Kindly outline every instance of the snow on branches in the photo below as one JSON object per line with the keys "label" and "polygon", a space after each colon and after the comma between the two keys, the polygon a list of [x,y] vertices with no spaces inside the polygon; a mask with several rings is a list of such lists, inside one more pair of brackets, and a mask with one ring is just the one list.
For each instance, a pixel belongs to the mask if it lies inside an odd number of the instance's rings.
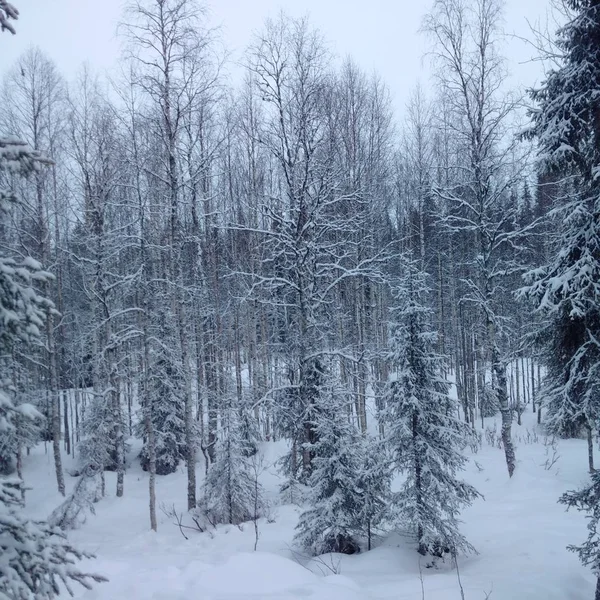
{"label": "snow on branches", "polygon": [[11,21],[17,20],[19,16],[19,12],[14,5],[10,3],[6,0],[0,0],[0,32],[8,31],[14,35],[16,31]]}

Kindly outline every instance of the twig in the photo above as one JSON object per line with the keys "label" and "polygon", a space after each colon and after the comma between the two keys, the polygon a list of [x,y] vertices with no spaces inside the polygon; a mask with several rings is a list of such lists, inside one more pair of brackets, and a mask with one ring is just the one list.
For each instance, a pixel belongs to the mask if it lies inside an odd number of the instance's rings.
{"label": "twig", "polygon": [[172,519],[176,519],[174,524],[178,526],[181,533],[185,540],[189,539],[184,533],[183,529],[187,529],[195,531],[204,532],[204,529],[201,527],[196,518],[192,517],[192,519],[196,525],[196,527],[194,527],[183,524],[183,513],[179,514],[176,510],[174,504],[171,509],[167,509],[165,505],[161,503],[160,509],[166,516]]}

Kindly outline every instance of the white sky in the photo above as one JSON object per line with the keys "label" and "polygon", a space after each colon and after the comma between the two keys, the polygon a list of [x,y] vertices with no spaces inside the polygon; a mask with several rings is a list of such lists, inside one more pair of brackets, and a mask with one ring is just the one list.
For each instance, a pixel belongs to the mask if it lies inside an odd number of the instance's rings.
{"label": "white sky", "polygon": [[[401,118],[406,101],[417,83],[428,85],[427,63],[422,57],[427,48],[427,38],[418,32],[423,16],[432,4],[430,0],[207,0],[212,25],[221,25],[224,45],[230,49],[234,60],[240,59],[254,32],[260,29],[266,16],[276,16],[281,9],[293,16],[309,15],[312,24],[321,30],[335,54],[342,57],[350,54],[365,71],[377,70],[392,92],[397,117]],[[69,79],[84,61],[100,71],[114,67],[119,55],[119,43],[114,32],[121,15],[123,0],[12,0],[20,11],[16,37],[4,32],[0,37],[0,74],[4,72],[29,45],[37,45],[53,59],[61,72]],[[528,23],[545,22],[550,0],[506,0],[505,29],[508,34],[531,38]],[[534,52],[527,44],[513,37],[508,37],[505,48],[512,85],[530,86],[540,79],[540,64],[528,62]]]}

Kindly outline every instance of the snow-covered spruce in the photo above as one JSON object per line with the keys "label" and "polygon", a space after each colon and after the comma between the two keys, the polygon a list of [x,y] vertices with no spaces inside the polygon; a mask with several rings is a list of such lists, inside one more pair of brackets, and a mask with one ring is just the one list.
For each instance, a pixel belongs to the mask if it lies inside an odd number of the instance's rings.
{"label": "snow-covered spruce", "polygon": [[[75,567],[76,560],[90,556],[80,552],[67,543],[60,531],[47,523],[28,520],[21,515],[22,493],[22,481],[0,479],[0,598],[25,600],[50,599],[57,597],[63,587],[70,591],[70,582],[75,581],[89,589],[91,580],[104,581],[101,576],[84,573]],[[33,283],[47,281],[50,277],[36,261],[27,258],[19,262],[0,253],[0,357],[11,356],[16,345],[28,346],[38,342],[45,317],[53,308],[51,303],[35,292]],[[14,436],[18,445],[21,428],[20,421],[24,418],[37,418],[37,414],[16,405],[11,395],[12,390],[6,383],[7,366],[5,359],[0,364],[0,436]],[[7,172],[19,175],[25,175],[36,169],[42,157],[16,140],[0,139],[0,179]],[[9,189],[0,187],[0,226],[7,216],[10,203],[17,201]]]}
{"label": "snow-covered spruce", "polygon": [[307,482],[308,492],[306,498],[307,507],[300,516],[294,541],[305,550],[315,555],[331,552],[354,553],[359,550],[358,538],[364,532],[360,517],[373,519],[374,515],[368,514],[376,505],[374,501],[367,507],[364,503],[362,484],[365,449],[363,437],[351,420],[351,408],[348,402],[349,395],[335,383],[331,374],[326,374],[320,387],[312,418],[315,441],[305,447],[311,454],[312,472]]}
{"label": "snow-covered spruce", "polygon": [[[10,475],[16,470],[19,477],[21,467],[23,450],[31,448],[41,440],[45,422],[44,416],[32,405],[26,402],[20,402],[19,396],[14,394],[13,388],[8,384],[0,385],[0,421],[4,419],[10,419],[11,423],[4,431],[0,425],[0,468],[0,475]],[[3,387],[6,393],[2,393]]]}
{"label": "snow-covered spruce", "polygon": [[21,516],[19,509],[21,500],[20,480],[2,480],[0,484],[0,598],[27,600],[50,600],[58,596],[63,588],[72,593],[71,581],[90,589],[92,581],[100,582],[107,580],[99,575],[82,572],[75,565],[77,560],[93,557],[89,554],[80,552],[69,544],[60,530],[45,522],[27,520]]}
{"label": "snow-covered spruce", "polygon": [[[560,235],[555,236],[550,262],[528,273],[526,279],[528,286],[520,293],[533,299],[546,324],[538,336],[545,349],[548,376],[545,383],[548,428],[553,433],[570,436],[578,435],[585,426],[591,443],[591,432],[600,417],[600,125],[598,118],[600,96],[600,4],[588,0],[565,0],[573,19],[558,31],[556,43],[563,60],[548,75],[541,88],[531,93],[538,106],[532,113],[533,123],[531,133],[539,142],[542,171],[567,180],[563,187],[563,196],[549,216]],[[590,470],[594,463],[590,453]]]}
{"label": "snow-covered spruce", "polygon": [[[86,411],[82,426],[82,439],[78,446],[78,461],[81,474],[90,469],[99,473],[101,484],[101,496],[105,495],[105,485],[104,470],[114,471],[118,469],[118,463],[116,454],[115,441],[117,429],[115,421],[119,416],[123,420],[123,414],[115,415],[112,405],[104,393],[98,392],[93,397]],[[121,428],[125,427],[124,420],[121,424]]]}
{"label": "snow-covered spruce", "polygon": [[458,515],[462,507],[471,503],[479,494],[473,487],[457,478],[457,472],[463,469],[466,459],[462,453],[469,439],[470,426],[456,418],[457,407],[449,395],[449,384],[441,378],[442,358],[435,351],[436,335],[428,330],[429,309],[424,306],[423,299],[427,292],[423,273],[413,264],[407,264],[405,284],[397,290],[396,321],[392,328],[390,363],[391,378],[385,393],[385,417],[387,429],[387,445],[393,453],[395,468],[407,477],[401,488],[393,497],[393,518],[398,528],[409,529],[416,537],[419,553],[437,555],[449,551],[453,554],[474,551],[473,547],[459,531]]}
{"label": "snow-covered spruce", "polygon": [[579,492],[570,492],[561,498],[561,502],[590,512],[588,540],[581,547],[574,547],[584,564],[591,565],[597,577],[596,599],[600,599],[600,541],[596,532],[600,511],[600,480],[594,468],[592,431],[597,425],[600,413],[600,123],[598,110],[600,95],[600,5],[596,0],[564,0],[572,19],[557,32],[556,46],[562,56],[541,87],[531,95],[538,105],[532,113],[533,122],[532,135],[538,139],[544,171],[569,181],[567,197],[550,213],[562,234],[556,238],[550,263],[527,274],[528,287],[521,292],[534,300],[545,319],[546,327],[539,336],[545,344],[547,362],[546,397],[550,431],[572,435],[583,427],[587,428],[589,468],[592,474],[592,483]]}
{"label": "snow-covered spruce", "polygon": [[256,519],[265,514],[267,504],[262,486],[258,480],[261,471],[260,458],[258,454],[250,456],[248,450],[251,444],[249,440],[244,437],[245,429],[242,424],[246,417],[240,414],[241,409],[231,399],[222,414],[222,427],[219,433],[216,448],[216,459],[210,466],[204,483],[202,496],[198,507],[201,518],[211,524],[237,524]]}
{"label": "snow-covered spruce", "polygon": [[[0,258],[0,472],[11,472],[18,461],[23,444],[36,440],[39,430],[39,420],[41,415],[28,404],[20,402],[10,382],[14,367],[13,362],[14,353],[38,341],[48,312],[53,310],[53,304],[37,292],[35,286],[48,281],[52,276],[36,261],[29,257],[21,258],[6,255],[1,250]],[[0,229],[8,219],[11,209],[18,201],[12,191],[5,183],[8,175],[26,176],[37,170],[42,159],[39,153],[32,150],[25,144],[14,138],[0,138]]]}
{"label": "snow-covered spruce", "polygon": [[[185,420],[183,382],[174,362],[170,359],[165,350],[161,349],[161,354],[151,363],[148,386],[148,393],[153,395],[152,402],[153,409],[151,415],[154,432],[154,437],[156,460],[156,474],[165,475],[175,472],[181,460],[185,458],[186,453],[185,438]],[[145,440],[140,456],[141,464],[144,470],[148,470],[149,465],[148,444],[143,418],[138,423],[136,430],[137,435]],[[142,410],[145,410],[144,401],[142,399]]]}
{"label": "snow-covered spruce", "polygon": [[565,505],[587,513],[588,517],[588,537],[584,543],[579,546],[575,545],[568,546],[569,550],[576,552],[584,565],[590,566],[597,577],[595,600],[600,599],[600,535],[598,531],[598,527],[600,520],[600,471],[594,471],[591,475],[591,482],[580,490],[566,492],[558,501]]}
{"label": "snow-covered spruce", "polygon": [[390,512],[389,507],[392,499],[391,486],[392,475],[391,462],[384,440],[367,437],[363,440],[364,448],[363,461],[357,483],[361,492],[362,498],[356,518],[361,534],[365,538],[367,550],[372,548],[373,539],[385,532],[390,520]]}

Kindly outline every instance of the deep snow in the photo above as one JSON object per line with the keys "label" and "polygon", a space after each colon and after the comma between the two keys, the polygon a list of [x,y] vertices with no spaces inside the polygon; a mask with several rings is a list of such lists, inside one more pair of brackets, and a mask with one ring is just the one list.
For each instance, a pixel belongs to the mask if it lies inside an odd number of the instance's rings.
{"label": "deep snow", "polygon": [[[107,497],[96,505],[96,511],[79,530],[69,533],[73,542],[98,556],[84,566],[109,578],[110,582],[97,585],[92,591],[76,590],[77,597],[89,600],[214,600],[303,599],[318,600],[405,599],[448,600],[461,598],[456,570],[449,564],[430,568],[415,550],[412,541],[399,534],[391,535],[372,551],[353,556],[326,556],[308,561],[290,546],[299,509],[292,505],[274,506],[270,520],[260,519],[258,553],[254,553],[254,528],[252,522],[239,527],[222,526],[207,534],[185,529],[186,541],[172,519],[159,510],[159,529],[156,534],[149,530],[147,493],[148,479],[135,458],[140,446],[133,440],[123,499],[114,497],[115,481],[113,473],[107,473]],[[465,476],[485,497],[463,512],[463,530],[468,540],[477,548],[480,554],[459,559],[460,576],[466,600],[535,600],[586,600],[593,597],[594,577],[565,546],[586,538],[585,517],[575,512],[567,512],[556,501],[564,491],[577,487],[586,480],[587,456],[584,440],[559,440],[557,461],[549,470],[545,466],[554,453],[540,432],[534,440],[534,415],[526,413],[522,426],[513,425],[519,460],[514,478],[508,479],[502,450],[483,439],[482,449],[472,455]],[[40,445],[25,460],[24,476],[29,488],[26,510],[33,516],[45,518],[60,502],[54,479],[51,449]],[[157,503],[183,514],[186,498],[186,479],[182,466],[176,474],[157,478]],[[272,466],[263,474],[263,482],[274,500],[280,481]],[[264,444],[265,464],[272,464],[282,450],[281,442]],[[66,476],[69,487],[76,479]],[[72,460],[65,457],[67,472]]]}

